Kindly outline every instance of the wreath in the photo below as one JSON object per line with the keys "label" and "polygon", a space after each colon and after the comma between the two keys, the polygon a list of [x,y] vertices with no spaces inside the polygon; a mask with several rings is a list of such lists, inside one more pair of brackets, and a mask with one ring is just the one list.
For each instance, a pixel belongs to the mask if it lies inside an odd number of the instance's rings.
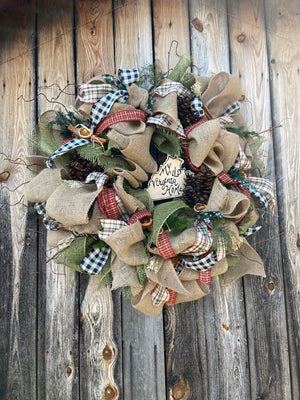
{"label": "wreath", "polygon": [[263,264],[260,257],[245,238],[261,229],[256,225],[259,210],[266,207],[275,212],[272,183],[262,176],[262,165],[257,156],[257,151],[263,140],[257,132],[249,132],[239,110],[243,96],[239,80],[225,71],[209,77],[200,77],[186,71],[191,60],[184,55],[169,74],[158,72],[151,66],[141,69],[119,69],[118,76],[104,74],[80,85],[75,107],[43,113],[33,137],[36,155],[27,157],[29,181],[25,188],[25,196],[41,217],[48,231],[47,244],[57,249],[53,260],[83,273],[99,275],[99,288],[110,286],[114,289],[120,288],[125,296],[131,298],[132,306],[148,315],[157,315],[164,307],[198,299],[210,293],[211,277],[219,275],[226,286],[246,274],[265,276]]}

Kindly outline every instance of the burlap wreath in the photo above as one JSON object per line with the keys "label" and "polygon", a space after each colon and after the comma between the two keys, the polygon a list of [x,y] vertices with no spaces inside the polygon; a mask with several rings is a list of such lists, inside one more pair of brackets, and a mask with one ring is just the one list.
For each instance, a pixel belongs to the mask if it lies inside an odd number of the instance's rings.
{"label": "burlap wreath", "polygon": [[[220,275],[225,286],[246,274],[265,276],[263,264],[259,256],[246,240],[247,235],[259,229],[253,228],[258,218],[257,208],[260,203],[274,211],[274,202],[271,183],[267,179],[253,177],[251,148],[239,132],[243,123],[238,102],[242,97],[241,85],[238,79],[223,71],[210,78],[184,73],[188,63],[182,69],[183,59],[169,76],[149,86],[142,80],[138,69],[120,70],[118,76],[102,75],[81,86],[75,106],[67,113],[50,111],[41,116],[37,138],[42,156],[28,156],[29,174],[25,194],[28,201],[33,202],[48,231],[48,245],[57,248],[56,261],[84,273],[99,274],[100,286],[111,285],[112,289],[121,288],[131,299],[133,306],[148,315],[157,315],[165,304],[170,305],[199,299],[209,293],[211,276]],[[192,185],[184,189],[182,196],[153,202],[147,191],[147,182],[159,169],[168,154],[168,148],[174,157],[182,157],[189,181],[201,179],[200,191],[191,194],[197,199],[190,205],[188,190],[193,191]],[[208,171],[211,184],[206,201],[197,200],[202,187],[206,187],[203,171]],[[60,134],[63,130],[70,137],[62,142]],[[181,154],[175,154],[174,143],[181,148]],[[185,226],[179,226],[183,219]]]}

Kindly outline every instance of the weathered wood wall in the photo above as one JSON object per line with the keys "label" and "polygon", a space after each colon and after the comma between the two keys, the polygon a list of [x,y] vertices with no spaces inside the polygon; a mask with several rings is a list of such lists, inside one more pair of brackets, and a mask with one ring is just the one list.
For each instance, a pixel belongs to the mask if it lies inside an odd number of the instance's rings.
{"label": "weathered wood wall", "polygon": [[[208,1],[186,0],[74,0],[0,1],[0,88],[1,132],[0,136],[1,168],[12,168],[9,180],[1,185],[0,198],[1,249],[0,306],[0,399],[27,400],[94,400],[119,398],[125,400],[199,399],[224,400],[273,399],[296,400],[300,398],[300,252],[299,162],[300,158],[299,123],[300,119],[299,103],[300,33],[298,0],[212,0]],[[54,263],[46,263],[45,233],[22,197],[25,169],[21,162],[28,150],[27,139],[41,113],[54,106],[46,100],[59,96],[58,101],[69,104],[75,101],[76,85],[69,86],[64,94],[58,90],[69,83],[78,84],[99,73],[112,73],[120,67],[144,66],[153,63],[165,71],[178,60],[174,46],[168,61],[168,53],[172,40],[178,40],[178,54],[189,53],[193,56],[195,74],[204,75],[224,70],[240,77],[247,98],[243,105],[243,112],[252,130],[262,131],[277,126],[281,127],[265,132],[268,139],[264,152],[268,174],[277,184],[278,216],[263,215],[265,228],[253,240],[265,263],[267,278],[248,277],[225,289],[214,278],[211,294],[201,300],[168,308],[163,314],[155,318],[145,316],[133,309],[128,301],[121,298],[120,293],[97,289],[97,277],[87,278]],[[12,166],[6,162],[4,153],[18,162]],[[36,99],[27,103],[24,99]]]}

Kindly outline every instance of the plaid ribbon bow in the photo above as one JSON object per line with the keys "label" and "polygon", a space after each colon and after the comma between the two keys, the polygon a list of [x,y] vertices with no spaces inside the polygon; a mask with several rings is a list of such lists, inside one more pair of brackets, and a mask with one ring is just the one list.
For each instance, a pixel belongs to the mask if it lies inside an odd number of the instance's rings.
{"label": "plaid ribbon bow", "polygon": [[233,165],[234,168],[238,169],[247,170],[251,169],[251,164],[249,160],[247,159],[246,155],[242,149],[241,147],[240,147],[238,155]]}
{"label": "plaid ribbon bow", "polygon": [[[103,75],[103,79],[104,78],[112,82],[111,89],[108,93],[103,95],[100,99],[92,96],[96,93],[101,93],[101,89],[102,85],[93,85],[98,87],[89,90],[88,98],[89,102],[94,101],[90,114],[91,122],[92,120],[91,127],[94,128],[104,119],[109,112],[114,103],[118,100],[121,102],[126,102],[129,96],[128,93],[128,89],[129,85],[139,80],[139,72],[138,67],[134,69],[119,69],[118,74],[119,80],[110,75]],[[106,84],[102,91],[109,90]]]}

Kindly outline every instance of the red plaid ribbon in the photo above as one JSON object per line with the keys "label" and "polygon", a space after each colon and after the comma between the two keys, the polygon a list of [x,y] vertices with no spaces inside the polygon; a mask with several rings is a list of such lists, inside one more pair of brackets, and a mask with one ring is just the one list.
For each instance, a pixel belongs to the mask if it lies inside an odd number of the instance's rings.
{"label": "red plaid ribbon", "polygon": [[160,255],[163,259],[167,259],[172,258],[177,256],[173,249],[171,245],[167,234],[165,230],[162,228],[158,237],[158,243],[157,248]]}
{"label": "red plaid ribbon", "polygon": [[236,190],[242,193],[250,200],[251,200],[251,194],[248,189],[247,187],[240,185],[242,184],[238,181],[236,181],[230,177],[227,173],[223,172],[222,172],[216,177],[224,184],[228,184],[234,186]]}
{"label": "red plaid ribbon", "polygon": [[172,304],[174,306],[176,302],[177,294],[177,292],[173,290],[168,288],[169,294],[169,298],[165,304],[167,308],[168,306],[168,304]]}
{"label": "red plaid ribbon", "polygon": [[152,215],[150,211],[146,210],[138,210],[128,219],[127,224],[129,225],[133,224],[142,219],[146,217],[152,217]]}
{"label": "red plaid ribbon", "polygon": [[146,113],[142,111],[138,110],[124,110],[116,113],[106,118],[98,124],[98,125],[95,130],[96,135],[97,134],[101,134],[104,130],[113,125],[118,123],[132,121],[139,121],[146,122]]}
{"label": "red plaid ribbon", "polygon": [[115,190],[112,188],[103,187],[102,191],[100,193],[97,198],[98,204],[99,209],[101,213],[106,215],[108,219],[119,219],[120,217],[120,213],[118,205],[115,196]]}
{"label": "red plaid ribbon", "polygon": [[198,277],[199,283],[200,285],[207,284],[211,287],[211,269],[210,269],[206,271],[199,271],[199,279]]}
{"label": "red plaid ribbon", "polygon": [[204,123],[208,121],[208,117],[204,116],[196,123],[184,129],[185,134],[185,138],[183,138],[183,145],[185,153],[186,159],[189,165],[194,171],[199,172],[201,171],[201,169],[195,166],[191,161],[189,153],[188,138],[189,135],[192,130]]}

